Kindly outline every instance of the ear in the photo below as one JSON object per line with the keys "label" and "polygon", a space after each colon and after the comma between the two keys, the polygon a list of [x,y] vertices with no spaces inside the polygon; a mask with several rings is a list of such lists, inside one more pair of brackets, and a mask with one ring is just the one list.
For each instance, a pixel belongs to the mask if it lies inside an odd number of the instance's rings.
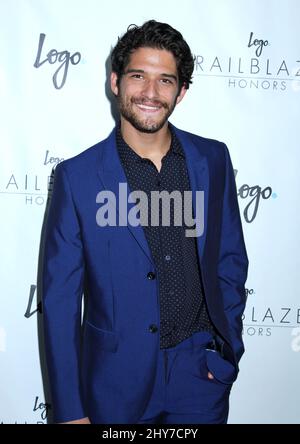
{"label": "ear", "polygon": [[187,91],[186,87],[185,86],[184,84],[181,88],[180,92],[176,100],[176,105],[179,104],[185,95]]}
{"label": "ear", "polygon": [[110,79],[111,83],[111,89],[114,95],[117,96],[118,94],[118,88],[117,83],[118,77],[116,73],[112,71]]}

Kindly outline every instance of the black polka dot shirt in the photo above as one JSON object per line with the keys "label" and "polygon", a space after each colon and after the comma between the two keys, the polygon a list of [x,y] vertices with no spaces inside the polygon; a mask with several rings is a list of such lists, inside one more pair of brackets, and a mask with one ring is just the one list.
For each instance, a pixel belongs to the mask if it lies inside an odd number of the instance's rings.
{"label": "black polka dot shirt", "polygon": [[140,156],[128,146],[122,137],[119,125],[117,132],[117,148],[127,179],[130,191],[142,190],[148,195],[149,212],[148,226],[143,226],[144,231],[156,268],[156,275],[158,279],[160,308],[160,348],[167,348],[172,347],[189,337],[195,332],[202,331],[209,331],[214,333],[214,329],[208,314],[201,281],[200,266],[198,259],[196,237],[185,237],[185,229],[190,227],[186,227],[182,216],[183,224],[177,227],[174,223],[174,202],[171,198],[170,226],[162,226],[162,209],[160,204],[159,211],[159,226],[151,226],[151,191],[160,191],[165,190],[170,193],[175,190],[182,192],[190,190],[190,186],[184,151],[174,133],[172,133],[171,147],[163,158],[160,173],[151,160]]}

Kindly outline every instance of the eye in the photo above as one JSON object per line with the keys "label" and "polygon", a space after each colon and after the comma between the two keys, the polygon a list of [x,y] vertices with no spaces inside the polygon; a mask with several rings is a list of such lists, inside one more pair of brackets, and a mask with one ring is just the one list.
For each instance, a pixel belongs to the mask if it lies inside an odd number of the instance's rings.
{"label": "eye", "polygon": [[135,74],[131,75],[131,78],[138,79],[138,80],[143,78],[144,77],[140,74]]}
{"label": "eye", "polygon": [[160,80],[162,81],[161,82],[168,85],[172,85],[173,83],[170,79],[164,78]]}

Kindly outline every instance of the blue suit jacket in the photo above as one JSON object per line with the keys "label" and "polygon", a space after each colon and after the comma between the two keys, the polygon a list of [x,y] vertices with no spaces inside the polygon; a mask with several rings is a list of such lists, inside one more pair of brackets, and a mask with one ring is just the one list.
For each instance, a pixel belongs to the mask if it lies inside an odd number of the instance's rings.
{"label": "blue suit jacket", "polygon": [[[117,153],[115,129],[108,138],[77,156],[61,163],[56,168],[54,185],[46,229],[43,277],[43,305],[46,351],[55,421],[61,422],[89,416],[94,423],[135,423],[142,414],[150,395],[155,374],[159,335],[148,331],[151,324],[159,325],[159,306],[158,279],[147,280],[148,271],[156,271],[142,226],[99,227],[96,222],[96,212],[100,208],[95,199],[100,190],[112,190],[117,198],[118,209],[118,184],[128,182]],[[244,284],[246,280],[248,263],[241,226],[234,175],[228,151],[224,144],[173,128],[185,151],[188,171],[194,200],[196,190],[204,191],[204,234],[197,239],[204,289],[209,313],[223,346],[225,361],[231,362],[235,370],[227,379],[230,384],[238,373],[238,362],[244,350],[241,334],[242,328],[241,316],[244,310],[245,300]],[[82,291],[88,295],[86,315],[82,326]]]}

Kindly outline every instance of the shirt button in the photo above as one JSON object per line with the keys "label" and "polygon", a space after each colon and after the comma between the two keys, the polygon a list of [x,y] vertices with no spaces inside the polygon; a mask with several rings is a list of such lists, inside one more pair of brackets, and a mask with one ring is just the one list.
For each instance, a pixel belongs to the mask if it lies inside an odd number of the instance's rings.
{"label": "shirt button", "polygon": [[170,255],[166,255],[165,258],[166,261],[170,261],[171,260],[171,256]]}
{"label": "shirt button", "polygon": [[152,333],[156,333],[158,331],[158,327],[154,324],[151,324],[149,327],[149,331]]}
{"label": "shirt button", "polygon": [[147,278],[150,280],[154,280],[156,276],[154,272],[150,272],[147,274]]}

